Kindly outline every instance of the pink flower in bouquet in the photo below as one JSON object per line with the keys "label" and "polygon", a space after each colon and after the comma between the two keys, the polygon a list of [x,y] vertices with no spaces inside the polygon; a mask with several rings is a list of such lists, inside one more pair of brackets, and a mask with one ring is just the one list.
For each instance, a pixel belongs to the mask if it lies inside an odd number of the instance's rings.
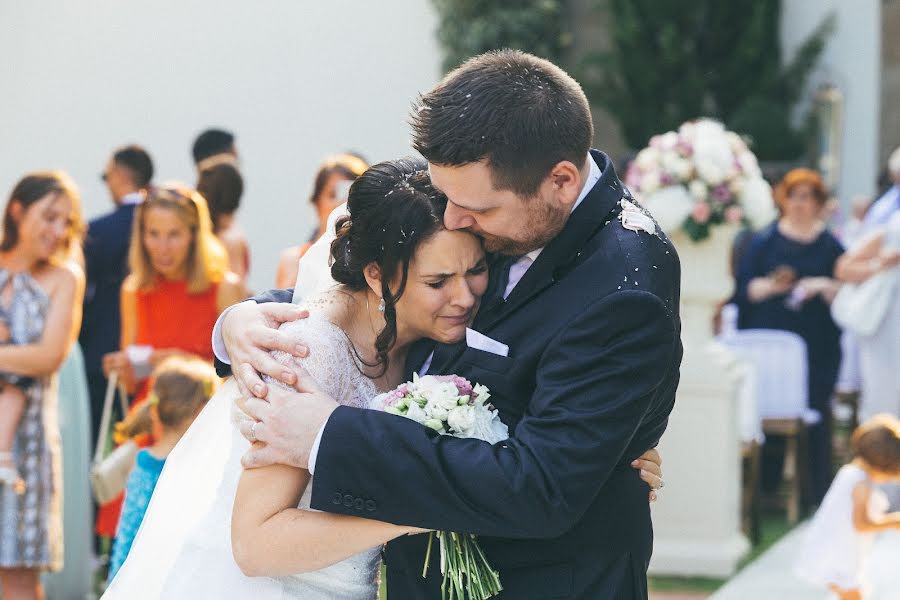
{"label": "pink flower in bouquet", "polygon": [[744,214],[743,209],[739,206],[731,206],[726,209],[725,214],[725,218],[727,222],[733,224],[737,224],[741,222],[743,218]]}
{"label": "pink flower in bouquet", "polygon": [[704,202],[697,202],[694,206],[691,212],[692,219],[699,224],[703,224],[707,222],[711,215],[711,209],[708,203]]}
{"label": "pink flower in bouquet", "polygon": [[689,157],[693,156],[693,145],[688,141],[684,139],[679,139],[676,145],[676,149],[682,156]]}
{"label": "pink flower in bouquet", "polygon": [[725,203],[729,200],[731,196],[731,192],[727,184],[721,184],[714,187],[712,191],[712,197],[717,201],[721,203]]}
{"label": "pink flower in bouquet", "polygon": [[434,376],[437,381],[442,382],[448,382],[454,384],[458,391],[460,396],[471,396],[473,389],[473,385],[466,379],[456,375],[446,375],[442,376]]}
{"label": "pink flower in bouquet", "polygon": [[660,177],[660,182],[661,186],[667,186],[672,184],[676,181],[671,175],[667,173],[663,173]]}

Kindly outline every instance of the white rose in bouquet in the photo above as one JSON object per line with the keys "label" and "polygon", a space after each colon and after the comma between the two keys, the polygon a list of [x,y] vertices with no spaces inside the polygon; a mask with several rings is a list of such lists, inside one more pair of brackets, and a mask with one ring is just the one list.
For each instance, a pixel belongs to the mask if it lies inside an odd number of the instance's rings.
{"label": "white rose in bouquet", "polygon": [[671,176],[678,181],[684,181],[689,179],[692,173],[692,165],[690,161],[680,156],[675,150],[667,151],[662,154],[661,164],[663,169]]}
{"label": "white rose in bouquet", "polygon": [[656,148],[651,146],[644,149],[635,157],[634,161],[636,166],[640,168],[644,172],[657,170],[660,162],[660,151]]}
{"label": "white rose in bouquet", "polygon": [[677,133],[673,131],[669,131],[659,136],[659,149],[665,152],[673,150],[677,147],[679,137]]}
{"label": "white rose in bouquet", "polygon": [[674,231],[681,227],[691,213],[694,202],[685,187],[681,185],[675,185],[666,187],[642,197],[642,204],[652,215],[661,229],[666,232]]}
{"label": "white rose in bouquet", "polygon": [[707,199],[709,192],[708,186],[702,181],[698,179],[693,179],[688,185],[688,189],[692,197],[697,201],[704,201]]}
{"label": "white rose in bouquet", "polygon": [[659,170],[654,169],[654,170],[642,174],[640,188],[644,193],[649,194],[659,189],[661,184],[661,179]]}
{"label": "white rose in bouquet", "polygon": [[755,155],[745,148],[745,150],[737,154],[737,160],[740,167],[746,177],[761,178],[762,176],[761,170]]}
{"label": "white rose in bouquet", "polygon": [[710,186],[716,186],[723,182],[734,169],[734,155],[722,124],[711,120],[705,119],[696,122],[696,138],[694,144],[694,157],[695,165],[698,175]]}
{"label": "white rose in bouquet", "polygon": [[777,214],[772,197],[771,187],[762,177],[746,180],[741,195],[741,203],[744,209],[744,213],[751,226],[756,229],[767,226],[776,218]]}
{"label": "white rose in bouquet", "polygon": [[471,434],[470,437],[484,440],[491,444],[495,444],[509,438],[509,434],[508,427],[497,416],[497,411],[475,410],[473,413],[473,422],[470,430]]}
{"label": "white rose in bouquet", "polygon": [[429,418],[425,411],[415,402],[411,401],[409,404],[408,409],[406,413],[407,418],[409,418],[423,425],[428,418]]}
{"label": "white rose in bouquet", "polygon": [[475,422],[474,407],[467,405],[462,405],[450,410],[447,419],[448,424],[453,431],[451,435],[458,437],[467,438],[473,437],[471,431]]}

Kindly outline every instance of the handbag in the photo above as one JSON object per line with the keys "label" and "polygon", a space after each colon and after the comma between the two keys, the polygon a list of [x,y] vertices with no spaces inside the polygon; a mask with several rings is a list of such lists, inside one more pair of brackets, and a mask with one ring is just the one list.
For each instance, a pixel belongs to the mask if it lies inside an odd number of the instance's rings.
{"label": "handbag", "polygon": [[118,383],[118,373],[113,371],[109,377],[90,475],[92,491],[97,502],[102,505],[116,498],[125,488],[127,478],[134,464],[138,449],[136,444],[130,440],[120,445],[107,455],[105,451],[110,434],[112,405],[117,389],[123,416],[128,413],[127,393]]}
{"label": "handbag", "polygon": [[831,304],[831,313],[836,323],[843,328],[861,337],[868,337],[874,334],[883,321],[893,298],[898,274],[897,269],[889,269],[873,276],[860,284],[846,284],[841,287]]}

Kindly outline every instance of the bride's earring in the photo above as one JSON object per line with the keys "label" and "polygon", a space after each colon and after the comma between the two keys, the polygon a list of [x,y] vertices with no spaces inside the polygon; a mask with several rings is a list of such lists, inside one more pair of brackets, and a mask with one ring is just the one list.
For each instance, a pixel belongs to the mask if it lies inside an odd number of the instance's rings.
{"label": "bride's earring", "polygon": [[381,298],[378,307],[378,311],[382,314],[385,310],[385,302],[383,298]]}

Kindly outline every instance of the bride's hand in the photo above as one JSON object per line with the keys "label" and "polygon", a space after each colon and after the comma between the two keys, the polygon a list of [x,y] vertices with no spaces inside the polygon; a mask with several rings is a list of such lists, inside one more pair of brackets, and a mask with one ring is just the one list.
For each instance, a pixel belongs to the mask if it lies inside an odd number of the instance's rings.
{"label": "bride's hand", "polygon": [[266,303],[244,302],[230,308],[222,323],[222,336],[231,361],[233,374],[243,396],[265,397],[268,391],[259,374],[263,373],[291,385],[295,384],[296,376],[292,371],[276,361],[269,353],[273,350],[281,350],[301,358],[308,355],[308,347],[297,344],[288,336],[277,330],[282,323],[308,317],[308,312],[288,303]]}
{"label": "bride's hand", "polygon": [[662,457],[656,449],[650,449],[643,454],[631,463],[632,467],[639,470],[641,479],[647,483],[651,488],[649,495],[650,502],[654,502],[657,498],[657,490],[661,489],[664,485],[661,466],[662,464]]}

